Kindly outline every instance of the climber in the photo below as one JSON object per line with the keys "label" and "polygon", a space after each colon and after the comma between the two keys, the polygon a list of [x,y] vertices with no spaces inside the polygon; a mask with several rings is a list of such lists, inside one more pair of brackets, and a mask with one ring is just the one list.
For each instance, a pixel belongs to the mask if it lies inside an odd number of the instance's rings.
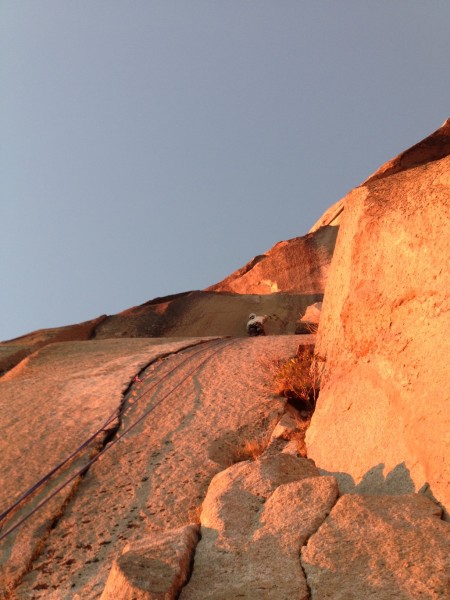
{"label": "climber", "polygon": [[265,335],[264,324],[268,317],[267,315],[259,316],[258,317],[255,313],[251,313],[248,318],[247,327],[246,325],[247,332],[249,336],[254,336]]}

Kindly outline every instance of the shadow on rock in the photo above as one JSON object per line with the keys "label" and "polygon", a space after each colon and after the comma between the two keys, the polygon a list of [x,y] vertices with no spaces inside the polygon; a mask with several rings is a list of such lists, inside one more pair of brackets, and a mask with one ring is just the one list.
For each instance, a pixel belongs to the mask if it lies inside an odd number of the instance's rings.
{"label": "shadow on rock", "polygon": [[385,466],[383,462],[374,466],[366,472],[359,483],[357,485],[351,475],[345,472],[331,472],[320,468],[321,474],[328,475],[333,475],[337,479],[341,495],[345,493],[355,493],[363,495],[397,495],[410,494],[416,492],[415,487],[408,468],[404,462],[395,466],[391,471],[384,475]]}

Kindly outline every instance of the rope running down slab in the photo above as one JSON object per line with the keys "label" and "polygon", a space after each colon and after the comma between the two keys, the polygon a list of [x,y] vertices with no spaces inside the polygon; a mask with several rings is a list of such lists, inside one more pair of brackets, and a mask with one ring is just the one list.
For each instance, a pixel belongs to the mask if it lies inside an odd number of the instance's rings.
{"label": "rope running down slab", "polygon": [[[14,510],[18,505],[38,489],[74,457],[99,435],[103,432],[105,432],[108,425],[117,418],[122,416],[128,407],[123,405],[121,409],[115,409],[99,429],[95,432],[68,456],[22,494],[16,501],[0,514],[0,522],[4,520],[8,514]],[[136,402],[154,389],[166,378],[183,365],[194,356],[208,349],[203,347],[202,349],[191,355],[177,365],[152,386],[135,399]],[[167,357],[169,355],[163,355],[161,358]]]}
{"label": "rope running down slab", "polygon": [[[219,340],[219,343],[215,344],[214,347],[220,346],[210,354],[185,376],[168,392],[138,419],[106,446],[96,455],[67,480],[58,487],[47,497],[38,504],[33,510],[28,513],[18,522],[0,536],[0,542],[4,539],[19,527],[41,508],[75,479],[79,476],[83,474],[98,460],[112,447],[152,412],[171,394],[177,389],[190,377],[215,355],[228,346],[241,340],[233,340],[229,341]],[[45,476],[27,492],[25,492],[15,504],[2,513],[2,519],[16,506],[39,487],[46,481],[73,456],[81,449],[85,447],[88,442],[85,442],[64,461]],[[153,386],[136,399],[136,401],[153,389],[168,377],[168,376],[187,362],[192,359],[193,355],[191,355],[167,373]],[[89,441],[103,430],[102,428],[91,437]],[[196,352],[194,356],[208,349],[209,347]],[[114,412],[114,418],[121,415]]]}

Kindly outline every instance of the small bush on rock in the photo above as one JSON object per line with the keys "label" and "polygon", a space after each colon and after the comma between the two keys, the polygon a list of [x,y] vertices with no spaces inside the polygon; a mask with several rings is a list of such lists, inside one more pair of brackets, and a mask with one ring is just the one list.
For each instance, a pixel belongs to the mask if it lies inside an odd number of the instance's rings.
{"label": "small bush on rock", "polygon": [[285,397],[307,410],[314,410],[320,389],[320,384],[325,362],[323,358],[315,354],[311,347],[299,346],[297,355],[287,360],[277,360],[272,368],[274,391],[277,394]]}

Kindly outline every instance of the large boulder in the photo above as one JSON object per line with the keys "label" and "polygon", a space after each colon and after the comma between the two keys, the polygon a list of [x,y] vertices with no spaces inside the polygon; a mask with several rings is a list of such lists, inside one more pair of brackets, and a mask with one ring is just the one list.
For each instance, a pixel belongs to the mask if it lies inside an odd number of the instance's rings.
{"label": "large boulder", "polygon": [[355,495],[344,495],[337,503],[324,523],[302,550],[302,563],[311,593],[311,598],[341,600],[360,600],[368,598],[375,600],[411,600],[415,599],[446,600],[450,597],[450,524],[440,520],[440,510],[433,502],[421,495],[363,497]]}
{"label": "large boulder", "polygon": [[322,389],[306,440],[308,453],[324,471],[338,474],[342,491],[358,491],[370,493],[403,493],[423,489],[450,509],[450,457],[449,364],[447,358],[450,354],[450,273],[447,260],[450,254],[450,156],[432,160],[450,151],[448,121],[439,135],[433,134],[431,141],[420,144],[419,149],[431,148],[434,154],[421,154],[422,166],[411,164],[404,158],[391,162],[391,167],[347,195],[338,239],[326,291],[319,329],[317,351],[327,360]]}

